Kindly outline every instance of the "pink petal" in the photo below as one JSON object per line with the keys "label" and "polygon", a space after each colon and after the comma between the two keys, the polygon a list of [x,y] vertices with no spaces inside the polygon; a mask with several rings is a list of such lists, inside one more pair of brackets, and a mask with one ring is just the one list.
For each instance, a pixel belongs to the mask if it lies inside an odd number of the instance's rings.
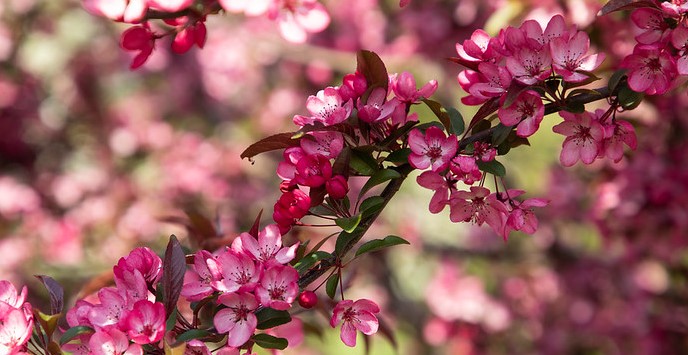
{"label": "pink petal", "polygon": [[341,327],[340,338],[344,344],[350,347],[355,347],[357,334],[356,329],[351,322],[344,322]]}
{"label": "pink petal", "polygon": [[379,325],[378,320],[375,315],[369,312],[365,311],[360,311],[356,316],[357,322],[354,324],[356,328],[366,335],[371,335],[377,332]]}
{"label": "pink petal", "polygon": [[302,28],[309,32],[314,33],[323,31],[330,23],[330,17],[325,8],[322,4],[318,3],[314,3],[312,8],[311,8],[306,12],[297,11],[295,17],[296,21],[300,24]]}

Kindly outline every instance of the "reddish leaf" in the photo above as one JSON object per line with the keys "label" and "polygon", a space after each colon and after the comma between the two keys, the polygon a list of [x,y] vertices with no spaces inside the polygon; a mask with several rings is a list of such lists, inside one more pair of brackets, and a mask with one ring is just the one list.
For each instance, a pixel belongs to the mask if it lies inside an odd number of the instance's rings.
{"label": "reddish leaf", "polygon": [[612,12],[631,9],[635,8],[646,7],[651,7],[658,8],[652,1],[646,0],[611,0],[605,4],[599,12],[597,16],[602,16],[608,14]]}
{"label": "reddish leaf", "polygon": [[260,221],[263,211],[263,209],[261,209],[255,220],[253,225],[249,232],[249,234],[256,238],[258,238],[258,234],[260,227]]}
{"label": "reddish leaf", "polygon": [[373,88],[379,87],[384,88],[386,92],[388,90],[389,78],[385,65],[377,54],[373,52],[365,50],[362,50],[357,53],[357,71],[365,76],[368,86],[368,92],[372,91]]}
{"label": "reddish leaf", "polygon": [[241,153],[241,158],[251,158],[262,153],[297,146],[299,145],[299,140],[291,138],[299,132],[292,132],[290,133],[283,133],[272,135],[252,144]]}
{"label": "reddish leaf", "polygon": [[171,235],[164,256],[162,281],[163,293],[163,298],[162,302],[165,307],[166,319],[175,310],[180,293],[182,289],[184,276],[186,271],[186,260],[184,252],[176,236]]}
{"label": "reddish leaf", "polygon": [[477,123],[486,118],[498,110],[500,106],[499,103],[499,99],[500,98],[496,97],[489,100],[483,104],[471,120],[469,125],[469,129],[472,129]]}
{"label": "reddish leaf", "polygon": [[333,175],[341,175],[348,179],[349,175],[349,170],[351,155],[351,148],[347,146],[342,151],[335,160],[333,164]]}
{"label": "reddish leaf", "polygon": [[448,60],[463,66],[471,70],[475,71],[479,71],[478,65],[479,67],[480,62],[469,61],[462,58],[456,57],[449,57]]}
{"label": "reddish leaf", "polygon": [[327,192],[324,185],[319,187],[310,189],[309,196],[311,200],[311,207],[314,207],[322,204],[324,200],[325,194],[326,196]]}
{"label": "reddish leaf", "polygon": [[43,275],[33,275],[41,281],[46,288],[49,294],[51,307],[51,315],[57,314],[62,312],[63,308],[64,298],[64,291],[61,285],[51,277]]}

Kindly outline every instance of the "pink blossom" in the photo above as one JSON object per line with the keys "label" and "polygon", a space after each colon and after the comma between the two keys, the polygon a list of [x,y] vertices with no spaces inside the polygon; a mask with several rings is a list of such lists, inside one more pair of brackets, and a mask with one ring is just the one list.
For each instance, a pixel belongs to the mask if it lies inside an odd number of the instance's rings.
{"label": "pink blossom", "polygon": [[549,77],[552,71],[551,66],[552,58],[551,60],[550,51],[543,47],[536,47],[531,44],[527,44],[519,47],[512,57],[507,57],[506,64],[507,68],[516,80],[526,85],[532,85]]}
{"label": "pink blossom", "polygon": [[349,189],[348,183],[346,178],[342,175],[336,175],[327,181],[325,185],[326,186],[326,190],[329,196],[334,199],[342,199],[347,196]]}
{"label": "pink blossom", "polygon": [[140,21],[144,16],[147,9],[148,0],[82,0],[82,4],[85,9],[92,14],[98,16],[102,16],[117,21],[122,21],[130,23],[135,23]]}
{"label": "pink blossom", "polygon": [[327,126],[340,123],[347,119],[351,113],[353,106],[352,101],[343,101],[336,88],[329,87],[318,92],[316,96],[311,95],[307,100],[306,105],[307,109],[312,116],[308,117],[299,115],[294,116],[293,120],[296,125],[303,126],[317,122]]}
{"label": "pink blossom", "polygon": [[660,10],[651,8],[641,8],[636,10],[631,14],[631,18],[635,25],[645,31],[636,37],[637,41],[642,44],[653,44],[665,40],[669,34],[669,26],[664,18],[664,14]]}
{"label": "pink blossom", "polygon": [[138,344],[131,344],[123,332],[115,328],[97,330],[90,338],[88,343],[90,351],[89,354],[96,355],[139,355],[143,354],[142,347]]}
{"label": "pink blossom", "polygon": [[31,307],[27,302],[26,307],[19,308],[0,300],[0,354],[17,354],[21,352],[31,336],[33,327],[33,317],[31,313]]}
{"label": "pink blossom", "polygon": [[432,126],[426,130],[425,135],[419,130],[415,129],[410,132],[408,136],[408,143],[412,152],[409,156],[409,161],[412,166],[417,169],[425,169],[429,167],[436,172],[446,169],[450,161],[456,153],[458,148],[458,143],[455,135],[446,136],[444,132],[438,127]]}
{"label": "pink blossom", "polygon": [[330,322],[331,327],[336,327],[336,325],[343,321],[340,336],[342,342],[348,346],[353,347],[356,345],[356,329],[367,335],[371,335],[377,332],[379,324],[375,314],[380,312],[379,306],[372,301],[367,299],[360,299],[355,302],[351,300],[341,300],[335,307]]}
{"label": "pink blossom", "polygon": [[120,45],[124,50],[139,52],[134,58],[130,66],[130,69],[135,69],[144,64],[155,48],[155,43],[156,37],[147,24],[136,26],[130,28],[123,32],[121,36]]}
{"label": "pink blossom", "polygon": [[129,305],[125,294],[116,288],[112,287],[107,287],[98,291],[98,297],[101,303],[90,308],[88,318],[90,322],[96,329],[116,327],[129,309]]}
{"label": "pink blossom", "polygon": [[418,103],[421,99],[430,97],[437,90],[438,84],[436,80],[431,80],[420,89],[417,89],[415,79],[411,73],[407,72],[403,72],[399,74],[390,75],[390,88],[395,94],[398,100],[405,103],[410,104]]}
{"label": "pink blossom", "polygon": [[315,0],[275,0],[268,11],[268,16],[272,19],[277,21],[279,26],[280,32],[285,39],[291,42],[298,43],[302,43],[306,41],[308,33],[315,33],[323,31],[330,24],[330,17],[324,6]]}
{"label": "pink blossom", "polygon": [[417,183],[421,186],[431,190],[435,191],[431,199],[429,206],[429,211],[434,214],[441,212],[447,204],[450,190],[450,185],[447,178],[433,171],[425,171],[417,177]]}
{"label": "pink blossom", "polygon": [[[203,342],[197,339],[192,340],[187,342],[185,350],[184,355],[212,355],[207,345]],[[238,355],[238,349],[236,353]]]}
{"label": "pink blossom", "polygon": [[468,185],[472,185],[482,177],[482,174],[478,167],[476,162],[476,158],[473,156],[458,155],[458,156],[451,160],[450,169],[457,179],[463,182]]}
{"label": "pink blossom", "polygon": [[386,100],[387,91],[382,88],[375,88],[369,96],[365,104],[360,100],[358,106],[358,117],[365,122],[370,123],[375,123],[383,121],[390,117],[396,108],[400,103],[398,99],[394,98],[390,100]]}
{"label": "pink blossom", "polygon": [[[278,165],[277,170],[277,174],[282,180],[288,181],[294,179],[296,172],[296,165],[306,154],[301,147],[292,147],[284,150],[283,155],[283,159]],[[317,151],[318,149],[312,148]]]}
{"label": "pink blossom", "polygon": [[216,330],[220,333],[228,333],[227,344],[232,347],[238,347],[244,344],[252,336],[256,329],[257,323],[257,318],[253,312],[258,306],[255,296],[249,293],[244,293],[240,294],[234,293],[221,294],[218,301],[228,308],[221,309],[215,316],[213,320]]}
{"label": "pink blossom", "polygon": [[456,50],[459,56],[460,57],[468,61],[478,62],[482,61],[485,62],[495,58],[498,53],[494,51],[492,46],[489,45],[492,39],[483,29],[477,29],[472,34],[470,40],[465,40],[462,44],[456,43]]}
{"label": "pink blossom", "polygon": [[[611,123],[603,124],[605,134],[605,138],[603,144],[600,154],[609,158],[616,162],[620,161],[623,156],[623,145],[625,144],[634,151],[637,147],[637,139],[634,127],[629,122],[621,120],[615,119]],[[601,116],[598,112],[597,117]]]}
{"label": "pink blossom", "polygon": [[270,224],[258,233],[257,240],[248,233],[242,233],[235,241],[239,240],[241,243],[240,249],[235,247],[233,242],[232,248],[236,250],[238,249],[257,260],[264,263],[272,262],[276,262],[280,264],[285,264],[289,262],[294,258],[298,243],[295,244],[290,247],[283,247],[281,234],[278,226],[274,224]]}
{"label": "pink blossom", "polygon": [[589,76],[579,71],[589,72],[594,70],[601,64],[605,57],[604,53],[594,54],[585,56],[589,48],[589,38],[586,32],[579,31],[572,38],[561,37],[553,39],[550,43],[550,49],[552,57],[554,70],[556,74],[561,75],[564,81],[573,82],[580,82],[589,78]]}
{"label": "pink blossom", "polygon": [[474,142],[474,148],[473,155],[478,159],[484,162],[488,162],[494,160],[498,151],[490,145],[492,144],[485,142]]}
{"label": "pink blossom", "polygon": [[183,10],[192,5],[193,0],[146,0],[149,6],[152,8],[164,11],[165,12],[171,12],[171,13]]}
{"label": "pink blossom", "polygon": [[604,138],[604,131],[601,125],[588,111],[581,114],[574,114],[562,111],[559,114],[565,121],[553,127],[553,131],[566,136],[560,156],[561,164],[566,167],[574,165],[580,159],[584,164],[589,164],[593,162],[597,156]]}
{"label": "pink blossom", "polygon": [[506,208],[502,202],[496,199],[494,194],[490,194],[490,191],[486,188],[478,186],[471,186],[469,191],[454,191],[449,202],[450,208],[450,220],[453,222],[467,222],[471,221],[479,226],[486,222],[496,233],[501,234],[506,216]]}
{"label": "pink blossom", "polygon": [[133,304],[134,302],[148,298],[149,292],[147,284],[143,276],[139,270],[135,269],[131,270],[124,270],[120,277],[115,278],[116,286],[120,293],[126,297],[126,302],[129,304]]}
{"label": "pink blossom", "polygon": [[139,247],[131,251],[128,256],[121,258],[113,268],[113,272],[116,278],[123,278],[123,271],[129,271],[138,270],[145,280],[148,285],[155,285],[161,276],[162,274],[162,259],[150,249],[146,247]]}
{"label": "pink blossom", "polygon": [[676,74],[676,64],[672,56],[665,51],[653,45],[639,45],[634,48],[633,54],[624,59],[621,65],[623,67],[628,68],[628,83],[630,88],[637,92],[644,92],[649,95],[660,95],[668,91]]}
{"label": "pink blossom", "polygon": [[166,21],[167,23],[178,27],[178,31],[172,43],[171,49],[178,54],[183,54],[190,50],[195,45],[202,49],[205,44],[207,36],[207,30],[204,21],[197,21],[193,23],[187,23],[190,21],[186,18],[178,18],[178,19]]}
{"label": "pink blossom", "polygon": [[263,14],[267,12],[273,0],[220,0],[218,1],[224,10],[230,12],[238,13],[242,12],[250,16],[258,16]]}
{"label": "pink blossom", "polygon": [[544,116],[544,106],[540,94],[531,90],[525,90],[520,93],[516,99],[508,106],[504,106],[499,109],[498,114],[499,120],[506,126],[512,126],[517,125],[516,134],[521,137],[529,137],[537,131]]}
{"label": "pink blossom", "polygon": [[340,95],[343,101],[345,102],[350,100],[355,101],[363,95],[367,89],[368,85],[365,77],[361,73],[357,72],[356,73],[350,74],[345,75],[342,80],[342,85],[338,89]]}
{"label": "pink blossom", "polygon": [[318,187],[324,185],[326,181],[332,177],[332,166],[329,159],[319,154],[313,155],[306,155],[299,160],[296,165],[296,173],[294,177],[294,180],[297,184],[310,187]]}
{"label": "pink blossom", "polygon": [[[334,159],[341,153],[344,143],[343,137],[341,133],[334,131],[317,131],[315,132],[310,132],[300,139],[300,143],[301,147],[306,154],[311,155],[319,154],[328,159]],[[295,161],[301,160],[300,158]]]}
{"label": "pink blossom", "polygon": [[6,280],[0,280],[0,302],[3,302],[10,306],[14,308],[18,308],[22,307],[25,302],[27,294],[27,290],[26,286],[23,287],[21,293],[17,293],[17,291],[13,284]]}
{"label": "pink blossom", "polygon": [[676,61],[678,74],[683,75],[688,75],[688,28],[682,24],[672,31],[671,40],[672,45],[679,50],[680,57]]}
{"label": "pink blossom", "polygon": [[[534,20],[526,20],[519,28],[526,38],[536,40],[540,45],[545,46],[551,41],[556,38],[565,37],[569,37],[569,32],[564,17],[561,15],[555,15],[549,21],[544,31],[538,22]],[[519,45],[516,43],[508,43],[506,44],[515,45]]]}
{"label": "pink blossom", "polygon": [[181,293],[181,295],[190,301],[199,301],[213,293],[214,289],[211,285],[215,282],[219,281],[222,277],[218,263],[215,257],[209,251],[201,250],[194,255],[194,264],[192,268],[187,271]]}
{"label": "pink blossom", "polygon": [[222,279],[218,281],[213,282],[212,286],[216,289],[222,292],[250,292],[254,290],[260,278],[261,270],[250,257],[243,253],[239,253],[231,249],[227,249],[217,257],[217,261],[220,268]]}
{"label": "pink blossom", "polygon": [[81,299],[76,301],[75,305],[68,311],[66,315],[66,319],[70,327],[74,327],[80,325],[84,325],[92,327],[94,326],[90,323],[89,315],[94,305],[86,300]]}
{"label": "pink blossom", "polygon": [[299,288],[297,283],[299,275],[292,266],[272,265],[264,272],[259,284],[256,289],[255,293],[262,305],[279,310],[285,310],[291,307],[298,294]]}
{"label": "pink blossom", "polygon": [[274,208],[273,218],[280,227],[280,233],[287,233],[283,228],[287,229],[306,214],[310,208],[311,201],[309,196],[300,189],[295,189],[284,193],[279,199],[275,205]]}
{"label": "pink blossom", "polygon": [[123,320],[123,328],[126,329],[130,339],[135,343],[140,344],[146,344],[155,343],[162,339],[165,329],[165,309],[163,304],[158,302],[153,303],[147,300],[142,300],[135,303],[132,309]]}
{"label": "pink blossom", "polygon": [[510,86],[513,78],[507,68],[490,63],[480,63],[478,67],[482,75],[480,79],[484,79],[486,81],[475,82],[468,87],[468,92],[475,97],[480,99],[482,101],[494,97],[498,97],[505,93]]}
{"label": "pink blossom", "polygon": [[535,207],[543,207],[549,204],[547,200],[538,198],[528,199],[521,202],[516,201],[515,198],[523,194],[524,190],[508,190],[508,193],[502,193],[501,195],[505,201],[508,199],[508,204],[511,208],[505,224],[503,236],[505,242],[512,230],[522,231],[528,234],[533,234],[537,229],[538,225],[538,221],[532,210]]}
{"label": "pink blossom", "polygon": [[661,2],[660,6],[665,13],[672,17],[678,17],[684,14],[688,13],[688,1],[684,0],[673,0],[669,1]]}

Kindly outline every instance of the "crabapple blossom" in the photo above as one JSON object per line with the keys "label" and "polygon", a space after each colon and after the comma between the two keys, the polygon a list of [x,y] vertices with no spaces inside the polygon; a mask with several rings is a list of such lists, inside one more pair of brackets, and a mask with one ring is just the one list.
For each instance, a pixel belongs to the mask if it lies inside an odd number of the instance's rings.
{"label": "crabapple blossom", "polygon": [[484,162],[488,162],[494,160],[498,151],[489,144],[490,143],[484,142],[475,142],[474,145],[473,155],[479,160]]}
{"label": "crabapple blossom", "polygon": [[123,291],[113,287],[107,287],[98,291],[98,298],[101,303],[97,304],[90,308],[88,316],[88,320],[96,329],[109,328],[112,326],[117,326],[122,318],[125,316],[129,309],[129,305],[126,296]]}
{"label": "crabapple blossom", "polygon": [[130,344],[125,333],[115,328],[109,328],[107,329],[99,329],[91,336],[88,342],[89,354],[96,355],[139,355],[143,354],[143,350],[139,344]]}
{"label": "crabapple blossom", "polygon": [[544,106],[540,94],[531,90],[525,90],[519,94],[517,98],[508,106],[503,106],[499,109],[498,114],[499,120],[506,126],[513,126],[517,125],[516,134],[521,137],[529,137],[537,131],[544,116]]}
{"label": "crabapple blossom", "polygon": [[163,304],[158,302],[153,303],[147,300],[142,300],[135,303],[132,308],[123,319],[123,323],[129,337],[134,343],[141,344],[146,344],[155,343],[162,339],[165,329],[165,309]]}
{"label": "crabapple blossom", "polygon": [[345,102],[339,94],[338,90],[333,87],[328,87],[318,92],[315,96],[311,95],[307,100],[306,105],[307,109],[312,116],[309,117],[300,115],[296,115],[293,120],[296,125],[303,126],[317,122],[327,126],[333,125],[342,122],[348,118],[353,108],[353,104],[351,100]]}
{"label": "crabapple blossom", "polygon": [[27,291],[26,287],[22,288],[22,293],[18,294],[14,286],[5,279],[0,282],[0,353],[5,354],[21,354],[31,335],[34,321],[31,304],[25,301]]}
{"label": "crabapple blossom", "polygon": [[471,35],[470,39],[464,41],[463,44],[457,43],[456,46],[456,51],[460,57],[468,61],[481,62],[479,61],[486,62],[495,58],[498,54],[494,49],[495,45],[490,45],[490,41],[494,40],[483,29],[476,29]]}
{"label": "crabapple blossom", "polygon": [[358,117],[365,122],[370,123],[375,123],[386,120],[394,111],[400,103],[396,97],[386,101],[386,91],[382,88],[375,88],[371,93],[364,105],[360,100],[357,108],[358,110]]}
{"label": "crabapple blossom", "polygon": [[447,178],[434,171],[425,171],[417,177],[417,183],[421,186],[434,191],[434,192],[429,205],[429,211],[434,214],[441,212],[447,204],[450,192],[450,185],[447,180]]}
{"label": "crabapple blossom", "polygon": [[113,272],[116,278],[123,278],[124,271],[129,271],[138,270],[145,280],[148,285],[153,285],[158,281],[162,274],[162,259],[150,249],[146,247],[139,247],[131,251],[128,256],[120,258],[117,264],[113,268]]}
{"label": "crabapple blossom", "polygon": [[589,48],[590,41],[587,33],[580,31],[570,38],[562,37],[555,38],[550,41],[550,48],[551,52],[553,69],[556,74],[561,75],[563,80],[569,82],[582,82],[590,77],[580,71],[589,72],[595,70],[602,62],[605,58],[604,53],[593,54],[586,56]]}
{"label": "crabapple blossom", "polygon": [[345,75],[342,80],[342,85],[338,89],[339,93],[341,97],[344,102],[351,100],[355,101],[364,94],[368,87],[366,79],[361,73],[357,72]]}
{"label": "crabapple blossom", "polygon": [[397,99],[403,103],[410,104],[418,103],[421,99],[430,97],[437,90],[438,84],[436,80],[431,80],[418,90],[417,88],[415,79],[411,73],[407,72],[401,72],[403,73],[391,75],[389,82],[391,90],[395,93]]}
{"label": "crabapple blossom", "polygon": [[679,50],[680,57],[676,60],[678,74],[683,75],[688,75],[688,27],[682,24],[672,31],[671,36],[671,42],[674,47]]}
{"label": "crabapple blossom", "polygon": [[331,198],[336,199],[343,199],[347,194],[349,190],[348,183],[345,177],[341,175],[336,175],[327,181],[325,185],[327,193]]}
{"label": "crabapple blossom", "polygon": [[122,21],[130,23],[135,23],[140,21],[144,17],[149,1],[147,0],[82,0],[82,4],[85,9],[92,14],[98,16],[102,16],[117,21]]}
{"label": "crabapple blossom", "polygon": [[[623,145],[625,144],[634,151],[637,147],[637,140],[634,127],[629,122],[617,119],[609,123],[602,124],[605,134],[605,138],[602,147],[600,151],[600,155],[604,155],[615,162],[619,162],[623,156]],[[600,115],[598,112],[598,118]]]}
{"label": "crabapple blossom", "polygon": [[255,293],[260,303],[264,306],[279,310],[285,310],[291,307],[298,293],[298,286],[297,282],[299,276],[296,270],[292,266],[272,265],[264,271],[259,284],[256,288]]}
{"label": "crabapple blossom", "polygon": [[431,168],[432,171],[438,172],[446,169],[450,161],[456,153],[458,148],[458,143],[455,135],[446,136],[444,132],[438,127],[430,126],[423,135],[419,129],[412,130],[409,134],[408,139],[409,146],[412,152],[409,156],[409,161],[412,166],[418,169],[422,169]]}
{"label": "crabapple blossom", "polygon": [[513,56],[507,57],[506,62],[507,68],[516,80],[526,85],[532,85],[549,77],[552,71],[551,67],[552,59],[549,51],[537,46],[533,45],[532,42],[527,42],[522,46],[518,47]]}
{"label": "crabapple blossom", "polygon": [[[283,155],[283,159],[278,165],[277,170],[277,174],[282,180],[288,181],[294,179],[296,172],[296,165],[303,157],[307,155],[301,147],[292,147],[284,150]],[[312,149],[318,152],[323,149]],[[309,143],[306,143],[307,146],[310,146]]]}
{"label": "crabapple blossom", "polygon": [[565,121],[553,127],[553,131],[566,136],[560,156],[560,161],[563,166],[568,167],[572,166],[579,160],[586,164],[592,163],[598,155],[601,148],[605,134],[602,126],[592,114],[588,112],[576,114],[563,111],[559,113]]}
{"label": "crabapple blossom", "polygon": [[130,66],[131,69],[135,69],[143,65],[154,50],[156,37],[145,22],[143,25],[135,26],[128,29],[121,35],[120,45],[124,50],[138,52],[134,58]]}
{"label": "crabapple blossom", "polygon": [[378,318],[374,315],[380,312],[378,305],[372,301],[367,299],[360,299],[355,302],[351,300],[341,300],[335,307],[330,322],[331,327],[333,328],[342,321],[340,337],[343,343],[353,348],[356,344],[357,329],[366,335],[371,335],[377,332],[379,325]]}
{"label": "crabapple blossom", "polygon": [[258,16],[266,13],[269,9],[273,1],[274,0],[217,0],[223,9],[229,12],[239,13],[242,12],[250,16]]}
{"label": "crabapple blossom", "polygon": [[217,257],[217,262],[222,276],[221,280],[210,283],[214,288],[223,292],[252,292],[255,288],[261,275],[261,270],[260,266],[256,264],[254,260],[245,254],[237,252],[231,249],[227,249]]}
{"label": "crabapple blossom", "polygon": [[177,27],[179,29],[172,43],[171,47],[174,52],[178,54],[182,54],[188,51],[195,45],[202,49],[205,44],[207,36],[207,30],[204,21],[197,21],[191,22],[191,20],[185,17],[184,17],[164,21],[169,25]]}
{"label": "crabapple blossom", "polygon": [[[312,155],[319,154],[328,159],[334,159],[341,153],[344,143],[343,137],[341,133],[334,131],[318,131],[316,132],[310,132],[303,137],[299,142],[302,149],[308,155]],[[299,157],[296,161],[300,160]]]}
{"label": "crabapple blossom", "polygon": [[316,0],[274,0],[268,11],[269,18],[277,21],[280,32],[285,39],[291,42],[297,43],[301,43],[305,42],[309,33],[315,33],[323,31],[329,24],[331,20],[326,8]]}
{"label": "crabapple blossom", "polygon": [[449,201],[450,211],[450,219],[452,222],[471,221],[479,226],[486,222],[496,233],[501,234],[506,217],[506,208],[502,202],[496,199],[495,195],[490,193],[489,189],[478,186],[471,186],[469,191],[454,191]]}
{"label": "crabapple blossom", "polygon": [[221,309],[214,317],[213,323],[218,332],[223,333],[228,333],[227,344],[232,347],[238,347],[244,344],[252,336],[256,329],[257,323],[256,315],[252,312],[258,307],[258,303],[254,295],[249,293],[226,293],[219,296],[218,301],[228,308]]}
{"label": "crabapple blossom", "polygon": [[232,245],[232,250],[241,251],[255,259],[263,263],[276,262],[280,264],[285,264],[291,261],[295,256],[296,250],[299,244],[297,243],[289,247],[283,247],[282,241],[282,237],[280,233],[279,228],[276,224],[270,224],[258,233],[257,239],[248,233],[243,233],[236,239]]}
{"label": "crabapple blossom", "polygon": [[209,251],[201,250],[194,255],[194,263],[192,268],[187,271],[181,293],[181,295],[191,301],[198,301],[208,296],[214,292],[213,284],[221,280],[222,276],[219,263],[215,257]]}
{"label": "crabapple blossom", "polygon": [[543,207],[549,204],[547,200],[539,198],[532,198],[520,202],[513,199],[521,195],[526,192],[522,190],[515,190],[511,189],[506,193],[501,193],[500,196],[505,200],[509,200],[504,204],[510,209],[504,228],[503,237],[506,242],[511,230],[522,231],[529,234],[533,234],[537,229],[538,225],[538,221],[532,210],[535,207]]}
{"label": "crabapple blossom", "polygon": [[631,14],[631,19],[636,26],[645,31],[634,38],[641,44],[652,44],[666,40],[670,32],[670,28],[668,24],[664,19],[663,13],[660,10],[651,8],[639,8]]}
{"label": "crabapple blossom", "polygon": [[13,284],[6,280],[0,280],[0,301],[14,308],[20,308],[25,302],[27,294],[27,290],[26,286],[23,287],[21,292],[17,294],[17,289],[13,285]]}
{"label": "crabapple blossom", "polygon": [[310,187],[318,187],[324,185],[326,181],[332,177],[332,166],[329,159],[319,154],[313,155],[306,155],[299,160],[296,165],[296,172],[294,180],[297,184]]}
{"label": "crabapple blossom", "polygon": [[677,73],[675,60],[670,54],[655,45],[639,45],[634,48],[633,54],[625,58],[620,66],[628,68],[628,84],[630,88],[637,92],[644,92],[649,95],[660,95],[669,90],[673,80]]}
{"label": "crabapple blossom", "polygon": [[166,12],[175,12],[180,11],[192,5],[194,0],[146,0],[147,4],[152,8]]}
{"label": "crabapple blossom", "polygon": [[451,160],[450,167],[451,172],[455,175],[456,179],[464,182],[465,184],[470,185],[474,184],[476,181],[480,180],[483,175],[479,169],[476,162],[476,158],[473,156],[458,155],[453,159]]}
{"label": "crabapple blossom", "polygon": [[299,189],[292,189],[294,190],[287,191],[280,197],[274,207],[273,218],[280,228],[280,233],[286,233],[295,222],[304,217],[310,208],[311,200],[309,196],[306,193]]}

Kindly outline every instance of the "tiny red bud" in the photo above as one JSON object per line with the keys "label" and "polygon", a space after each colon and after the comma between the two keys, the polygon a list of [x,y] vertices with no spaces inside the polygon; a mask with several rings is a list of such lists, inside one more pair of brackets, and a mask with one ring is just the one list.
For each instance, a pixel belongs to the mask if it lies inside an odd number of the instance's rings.
{"label": "tiny red bud", "polygon": [[313,307],[317,304],[318,300],[318,298],[314,291],[304,291],[299,295],[298,300],[299,304],[304,308],[309,309]]}

